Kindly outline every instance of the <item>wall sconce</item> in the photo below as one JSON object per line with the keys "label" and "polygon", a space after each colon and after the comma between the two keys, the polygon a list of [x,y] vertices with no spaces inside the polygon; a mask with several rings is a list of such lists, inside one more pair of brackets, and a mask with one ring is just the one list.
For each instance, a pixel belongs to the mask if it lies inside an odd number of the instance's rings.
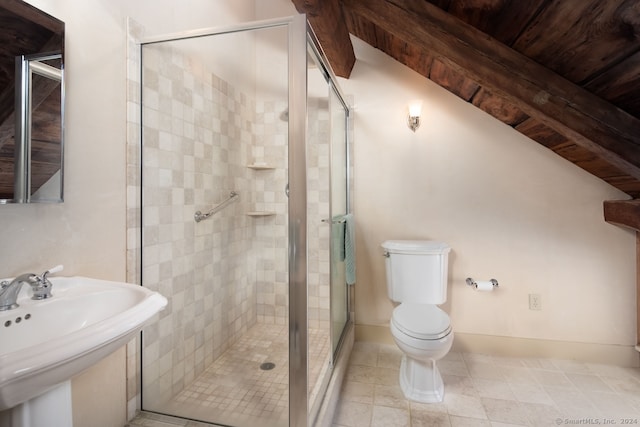
{"label": "wall sconce", "polygon": [[409,128],[414,132],[420,125],[420,117],[422,105],[422,101],[414,101],[409,104],[409,112],[407,122]]}

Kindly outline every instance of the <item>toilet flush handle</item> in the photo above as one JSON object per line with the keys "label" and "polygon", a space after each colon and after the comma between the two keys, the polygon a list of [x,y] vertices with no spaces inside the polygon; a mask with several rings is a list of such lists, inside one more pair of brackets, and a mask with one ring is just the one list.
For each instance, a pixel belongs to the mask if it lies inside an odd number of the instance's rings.
{"label": "toilet flush handle", "polygon": [[390,258],[390,253],[388,251],[384,251],[383,254],[383,256],[388,258],[389,256]]}

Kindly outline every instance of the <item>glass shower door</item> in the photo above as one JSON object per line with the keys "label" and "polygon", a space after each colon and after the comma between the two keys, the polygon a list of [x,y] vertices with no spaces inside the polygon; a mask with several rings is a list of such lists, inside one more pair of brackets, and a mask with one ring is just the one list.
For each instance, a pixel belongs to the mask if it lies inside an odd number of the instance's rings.
{"label": "glass shower door", "polygon": [[348,175],[347,134],[348,110],[341,96],[333,84],[334,78],[314,38],[309,36],[307,75],[307,171],[308,205],[307,209],[308,233],[308,280],[309,394],[309,404],[310,422],[315,419],[333,372],[334,362],[348,318],[347,288],[345,274],[345,215],[349,212],[348,195]]}
{"label": "glass shower door", "polygon": [[346,223],[346,216],[349,212],[348,187],[348,149],[347,128],[348,112],[334,86],[330,84],[329,101],[329,111],[331,119],[330,144],[330,184],[331,234],[331,288],[330,297],[332,337],[332,355],[336,353],[349,318],[347,275],[348,248],[346,246],[349,230]]}
{"label": "glass shower door", "polygon": [[[170,36],[141,43],[142,165],[142,285],[162,293],[169,301],[158,322],[145,329],[142,336],[142,410],[230,426],[304,426],[307,422],[306,336],[295,335],[299,330],[306,331],[306,312],[295,311],[306,306],[306,267],[305,238],[296,224],[307,224],[299,208],[307,203],[298,176],[305,177],[304,149],[305,79],[291,78],[305,68],[304,17],[257,23],[234,29]],[[198,211],[213,214],[198,222],[194,215]],[[292,179],[289,198],[284,190]]]}
{"label": "glass shower door", "polygon": [[[348,138],[349,109],[345,99],[335,82],[335,77],[317,41],[311,33],[309,40],[308,81],[307,103],[308,107],[308,145],[310,152],[310,174],[309,191],[318,201],[317,206],[309,205],[309,226],[311,231],[320,217],[325,226],[317,229],[319,244],[322,248],[319,258],[326,263],[319,269],[329,277],[320,279],[320,288],[318,296],[321,309],[318,317],[328,321],[331,348],[330,357],[331,364],[339,348],[342,336],[349,319],[346,254],[345,249],[346,215],[350,213],[350,183],[349,170],[350,160]],[[327,312],[323,313],[322,308],[326,308]]]}

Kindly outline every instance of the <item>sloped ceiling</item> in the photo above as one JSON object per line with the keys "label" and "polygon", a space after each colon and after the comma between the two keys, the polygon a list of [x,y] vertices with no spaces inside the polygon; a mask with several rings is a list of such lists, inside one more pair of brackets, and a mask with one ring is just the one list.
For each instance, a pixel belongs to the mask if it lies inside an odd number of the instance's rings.
{"label": "sloped ceiling", "polygon": [[292,0],[299,12],[307,13],[310,23],[337,75],[348,78],[355,61],[349,32],[515,129],[634,198],[640,197],[640,2],[635,0],[368,0]]}

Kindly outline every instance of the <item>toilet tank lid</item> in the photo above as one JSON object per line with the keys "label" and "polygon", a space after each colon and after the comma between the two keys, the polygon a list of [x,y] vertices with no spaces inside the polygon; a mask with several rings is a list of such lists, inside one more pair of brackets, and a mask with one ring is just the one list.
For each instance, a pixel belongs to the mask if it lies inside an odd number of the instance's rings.
{"label": "toilet tank lid", "polygon": [[448,253],[451,249],[447,243],[437,241],[423,240],[389,240],[384,242],[381,246],[386,250],[393,253],[407,253],[430,254],[441,254]]}

